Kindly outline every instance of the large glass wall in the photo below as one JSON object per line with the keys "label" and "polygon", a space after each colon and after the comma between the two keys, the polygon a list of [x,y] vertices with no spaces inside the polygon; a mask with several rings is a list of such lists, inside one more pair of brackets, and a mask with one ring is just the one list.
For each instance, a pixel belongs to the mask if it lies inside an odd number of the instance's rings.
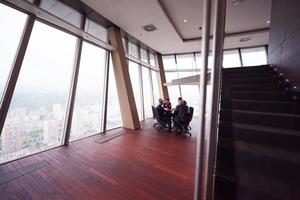
{"label": "large glass wall", "polygon": [[121,115],[119,100],[117,90],[115,76],[113,67],[112,63],[113,64],[111,60],[110,61],[109,80],[108,90],[107,115],[107,121],[106,128],[107,130],[118,127],[122,126],[122,122]]}
{"label": "large glass wall", "polygon": [[0,26],[2,27],[0,33],[0,53],[1,57],[0,62],[0,99],[1,99],[7,80],[9,74],[19,45],[20,39],[22,35],[25,23],[26,23],[27,15],[26,15],[0,3]]}
{"label": "large glass wall", "polygon": [[64,120],[68,98],[71,78],[74,61],[76,38],[68,34],[36,21],[31,36],[12,100],[1,135],[2,143],[1,159],[0,162],[4,162],[21,157],[43,150],[61,145],[63,132]]}
{"label": "large glass wall", "polygon": [[102,123],[103,110],[104,88],[106,55],[106,51],[89,43],[83,42],[82,53],[78,80],[76,97],[74,109],[72,126],[70,139],[71,141],[85,137],[102,132]]}
{"label": "large glass wall", "polygon": [[[126,39],[123,39],[124,47],[128,46],[128,55],[129,65],[129,71],[135,99],[136,105],[140,120],[144,120],[153,116],[151,106],[157,104],[157,101],[160,96],[156,65],[155,60],[155,54],[131,42]],[[131,56],[135,57],[136,59],[129,58]]]}
{"label": "large glass wall", "polygon": [[132,87],[134,94],[135,101],[139,117],[140,120],[143,120],[142,105],[142,101],[141,96],[142,98],[141,88],[141,84],[140,77],[141,79],[140,67],[139,65],[131,61],[129,61],[129,70],[131,82]]}
{"label": "large glass wall", "polygon": [[153,94],[151,82],[151,76],[150,69],[146,68],[147,67],[142,67],[142,71],[143,85],[143,92],[144,110],[144,116],[145,118],[149,118],[153,116],[152,112],[152,108],[151,107],[153,104]]}
{"label": "large glass wall", "polygon": [[223,57],[223,68],[242,67],[240,66],[242,66],[241,63],[242,65],[240,58],[238,50],[226,50],[225,52],[224,50]]}
{"label": "large glass wall", "polygon": [[[38,16],[34,23],[33,30],[30,34],[30,38],[18,78],[15,89],[9,88],[7,92],[13,92],[10,104],[0,138],[0,163],[6,162],[38,152],[62,145],[65,141],[65,124],[68,105],[70,101],[72,80],[77,85],[70,136],[71,141],[92,135],[103,131],[105,99],[105,92],[108,88],[107,117],[107,129],[122,126],[118,96],[113,68],[111,67],[108,86],[104,83],[107,79],[106,75],[107,57],[108,50],[104,50],[107,46],[99,47],[100,41],[94,45],[95,40],[107,41],[107,30],[90,19],[83,18],[81,13],[57,0],[41,0],[40,7],[56,17],[58,21],[63,20],[94,36],[93,41],[86,42],[84,38],[81,51],[77,49],[81,35],[76,36],[77,32],[72,35],[63,27],[57,29],[55,25],[46,25],[47,18],[40,21]],[[3,29],[0,33],[0,52],[1,56],[0,63],[0,98],[2,97],[7,81],[13,81],[13,79],[9,80],[12,66],[16,56],[21,58],[17,51],[25,28],[28,15],[0,3],[0,25]],[[81,52],[78,79],[72,79],[77,60],[78,52]],[[135,44],[132,48],[134,56],[139,56],[138,48]],[[152,59],[149,55],[144,53],[145,63]],[[82,19],[86,19],[85,28],[81,28]],[[145,91],[150,86],[145,85]],[[141,71],[139,67],[139,73],[141,77]],[[56,25],[61,26],[61,22]],[[151,76],[147,78],[151,81]]]}
{"label": "large glass wall", "polygon": [[156,71],[152,70],[151,71],[152,75],[153,91],[154,98],[153,102],[154,100],[154,105],[156,105],[158,101],[158,100],[160,97],[159,83],[158,80],[158,73]]}
{"label": "large glass wall", "polygon": [[267,59],[266,48],[264,47],[259,47],[255,48],[249,48],[241,49],[241,53],[243,64],[244,66],[248,66],[263,65],[267,64]]}

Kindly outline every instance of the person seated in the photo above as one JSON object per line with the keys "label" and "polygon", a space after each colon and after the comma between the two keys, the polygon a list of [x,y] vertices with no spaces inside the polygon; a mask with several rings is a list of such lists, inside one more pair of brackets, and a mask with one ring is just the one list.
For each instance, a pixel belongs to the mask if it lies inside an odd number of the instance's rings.
{"label": "person seated", "polygon": [[157,116],[161,119],[163,119],[164,114],[163,101],[161,98],[158,100],[158,104],[159,103],[156,107],[157,113],[159,116]]}
{"label": "person seated", "polygon": [[182,98],[180,102],[179,100],[179,105],[177,105],[173,115],[173,120],[175,129],[179,130],[180,132],[181,126],[181,120],[184,115],[184,114],[188,113],[188,107],[186,103],[186,101],[183,101]]}
{"label": "person seated", "polygon": [[166,97],[164,102],[163,107],[166,111],[170,111],[172,108],[172,106],[169,98],[167,97]]}
{"label": "person seated", "polygon": [[167,110],[166,112],[164,108],[163,107],[163,105],[164,103],[162,99],[159,99],[159,104],[156,108],[158,116],[160,121],[163,125],[163,127],[166,123],[168,125],[168,129],[170,133],[172,127],[171,124],[172,126],[171,116]]}

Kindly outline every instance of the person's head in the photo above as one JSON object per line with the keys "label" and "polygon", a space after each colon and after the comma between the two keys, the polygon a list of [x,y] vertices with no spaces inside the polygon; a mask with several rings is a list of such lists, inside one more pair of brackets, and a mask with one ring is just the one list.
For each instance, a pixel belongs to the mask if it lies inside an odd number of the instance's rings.
{"label": "person's head", "polygon": [[165,99],[166,104],[167,103],[171,102],[170,101],[170,100],[167,96]]}
{"label": "person's head", "polygon": [[163,99],[160,98],[158,101],[159,103],[159,105],[163,105]]}
{"label": "person's head", "polygon": [[182,102],[182,97],[179,97],[178,100],[178,104],[179,106]]}
{"label": "person's head", "polygon": [[187,103],[184,99],[182,102],[185,107],[187,104]]}

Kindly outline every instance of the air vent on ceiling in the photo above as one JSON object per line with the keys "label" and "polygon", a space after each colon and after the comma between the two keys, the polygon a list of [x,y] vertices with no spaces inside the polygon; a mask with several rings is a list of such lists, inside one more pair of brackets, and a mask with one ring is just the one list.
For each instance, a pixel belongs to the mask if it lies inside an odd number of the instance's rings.
{"label": "air vent on ceiling", "polygon": [[150,25],[146,25],[142,27],[145,31],[150,32],[157,30],[157,28],[152,24],[148,24]]}
{"label": "air vent on ceiling", "polygon": [[240,4],[243,0],[234,0],[233,2],[232,0],[232,5],[234,5],[235,6]]}
{"label": "air vent on ceiling", "polygon": [[246,38],[242,38],[241,37],[240,42],[246,42],[251,40],[251,37],[244,37]]}

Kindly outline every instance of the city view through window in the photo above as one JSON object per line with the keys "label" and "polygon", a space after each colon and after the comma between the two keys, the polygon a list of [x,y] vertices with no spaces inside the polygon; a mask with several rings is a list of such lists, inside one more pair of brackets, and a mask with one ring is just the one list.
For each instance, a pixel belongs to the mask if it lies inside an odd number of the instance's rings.
{"label": "city view through window", "polygon": [[[35,153],[62,145],[64,141],[64,126],[71,85],[71,79],[75,64],[76,47],[78,38],[36,20],[33,27],[22,65],[1,135],[0,140],[0,163],[16,159]],[[108,51],[83,41],[75,102],[74,107],[70,140],[71,141],[99,133],[103,131],[103,123],[104,95],[106,64],[106,59]],[[28,16],[21,12],[0,3],[0,24],[3,29],[0,33],[0,51],[1,55],[0,64],[0,97],[2,97],[22,36]],[[111,65],[108,93],[109,93],[109,99],[113,104],[108,103],[108,111],[107,129],[118,127],[122,125],[113,69]]]}

